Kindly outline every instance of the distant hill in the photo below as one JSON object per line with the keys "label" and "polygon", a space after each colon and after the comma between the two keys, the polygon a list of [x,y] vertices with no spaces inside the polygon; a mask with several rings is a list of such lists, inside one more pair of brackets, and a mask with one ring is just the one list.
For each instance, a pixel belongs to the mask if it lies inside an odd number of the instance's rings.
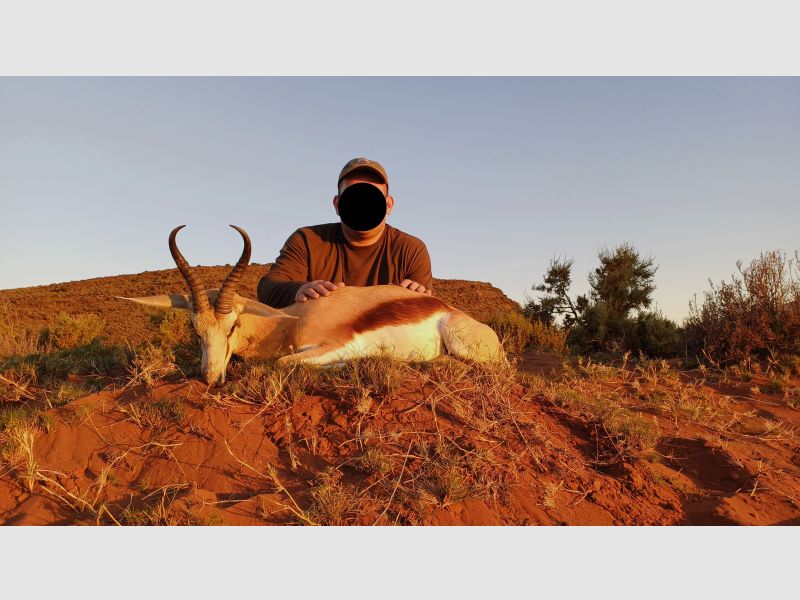
{"label": "distant hill", "polygon": [[[8,312],[16,323],[33,331],[38,331],[45,326],[51,317],[60,312],[72,315],[90,312],[101,317],[106,322],[106,336],[110,342],[136,344],[151,338],[155,330],[148,316],[148,310],[116,299],[115,296],[143,296],[172,292],[185,292],[187,287],[176,268],[135,274],[113,276],[24,288],[0,290],[0,315]],[[434,294],[479,320],[486,321],[494,312],[520,307],[501,291],[488,283],[460,280],[434,279]],[[194,268],[207,289],[218,287],[232,267],[225,265]],[[270,268],[271,264],[251,264],[242,282],[240,294],[255,298],[256,283]]]}

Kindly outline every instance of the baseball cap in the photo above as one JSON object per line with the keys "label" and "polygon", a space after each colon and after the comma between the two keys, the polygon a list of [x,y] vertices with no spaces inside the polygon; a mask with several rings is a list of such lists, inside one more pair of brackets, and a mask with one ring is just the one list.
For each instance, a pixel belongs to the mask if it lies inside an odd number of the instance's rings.
{"label": "baseball cap", "polygon": [[389,185],[387,173],[381,164],[375,161],[362,157],[358,157],[352,159],[345,164],[340,173],[337,184],[350,173],[358,169],[369,169],[375,172],[383,179],[387,186],[387,190]]}

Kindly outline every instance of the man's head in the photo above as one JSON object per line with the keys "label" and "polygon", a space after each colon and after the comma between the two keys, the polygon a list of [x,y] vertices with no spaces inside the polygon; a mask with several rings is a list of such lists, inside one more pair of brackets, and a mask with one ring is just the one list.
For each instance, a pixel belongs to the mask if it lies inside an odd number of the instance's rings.
{"label": "man's head", "polygon": [[[334,197],[333,203],[338,216],[339,214],[339,202],[342,195],[348,188],[356,184],[369,184],[379,189],[385,198],[386,204],[386,217],[391,213],[394,203],[393,197],[388,194],[389,186],[387,173],[380,163],[364,158],[354,158],[345,165],[340,173],[338,183],[338,194]],[[385,225],[385,217],[373,230],[358,232],[363,235],[370,235],[382,230]]]}
{"label": "man's head", "polygon": [[388,195],[388,176],[383,166],[376,161],[361,157],[357,157],[347,162],[340,172],[338,180],[338,191],[340,195],[346,188],[354,182],[368,182],[378,186],[384,193],[384,195]]}

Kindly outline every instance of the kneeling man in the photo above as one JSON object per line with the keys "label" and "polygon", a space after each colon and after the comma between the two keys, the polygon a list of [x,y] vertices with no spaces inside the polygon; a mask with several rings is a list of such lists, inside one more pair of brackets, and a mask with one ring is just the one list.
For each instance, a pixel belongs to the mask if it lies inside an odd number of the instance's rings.
{"label": "kneeling man", "polygon": [[258,300],[275,308],[283,308],[295,302],[303,302],[331,294],[344,285],[365,286],[396,284],[417,292],[431,294],[432,273],[429,252],[422,241],[387,224],[386,219],[392,211],[394,200],[389,193],[388,175],[379,163],[365,158],[354,158],[343,167],[338,180],[338,193],[332,201],[340,222],[299,228],[288,238],[269,273],[259,281]]}

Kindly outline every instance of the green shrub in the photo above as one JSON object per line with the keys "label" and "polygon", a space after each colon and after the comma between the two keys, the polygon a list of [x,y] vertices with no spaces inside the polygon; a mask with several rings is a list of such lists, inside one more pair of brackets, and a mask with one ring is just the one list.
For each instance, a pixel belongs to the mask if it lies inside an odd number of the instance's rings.
{"label": "green shrub", "polygon": [[64,349],[32,357],[36,364],[40,376],[61,377],[69,375],[112,374],[126,366],[128,361],[124,351],[119,346],[108,346],[96,340],[93,342],[82,346]]}
{"label": "green shrub", "polygon": [[200,374],[201,358],[201,351],[188,313],[176,310],[166,310],[152,316],[151,321],[157,326],[158,330],[155,341],[161,347],[171,352],[175,364],[186,377]]}
{"label": "green shrub", "polygon": [[677,324],[673,321],[656,312],[641,313],[636,319],[635,338],[636,348],[631,347],[627,349],[636,352],[641,352],[650,357],[668,357],[677,355],[681,349],[682,336]]}
{"label": "green shrub", "polygon": [[783,356],[778,362],[777,367],[778,372],[787,375],[800,375],[800,356],[796,355]]}
{"label": "green shrub", "polygon": [[682,337],[678,325],[673,321],[656,312],[641,312],[634,317],[615,318],[606,309],[604,303],[597,303],[587,308],[580,323],[573,327],[568,337],[568,343],[578,351],[594,353],[604,351],[615,353],[631,352],[635,354],[642,353],[650,357],[671,357],[679,354],[682,344]]}
{"label": "green shrub", "polygon": [[98,381],[76,383],[71,376],[104,375],[119,375],[128,362],[122,347],[105,345],[100,337],[104,322],[95,315],[86,314],[73,317],[61,312],[36,336],[20,329],[6,310],[6,316],[0,319],[0,348],[4,351],[0,356],[0,399],[15,401],[38,399],[57,404],[62,404],[97,390],[102,386]]}
{"label": "green shrub", "polygon": [[151,316],[151,322],[156,325],[158,330],[156,340],[161,345],[168,347],[172,347],[192,341],[193,337],[191,320],[188,313],[184,311],[174,310],[165,310]]}
{"label": "green shrub", "polygon": [[761,392],[767,394],[782,394],[786,393],[787,387],[787,382],[785,379],[778,377],[774,377],[769,380],[769,382],[760,386],[759,387]]}
{"label": "green shrub", "polygon": [[55,391],[50,397],[50,403],[54,406],[60,406],[84,397],[101,389],[99,382],[90,380],[86,382],[82,382],[66,381],[59,384]]}
{"label": "green shrub", "polygon": [[87,345],[97,341],[101,336],[105,323],[95,314],[84,314],[73,317],[65,313],[59,313],[48,326],[43,329],[39,338],[40,345],[57,349],[64,349]]}
{"label": "green shrub", "polygon": [[[11,400],[18,400],[24,397],[30,399],[36,390],[52,392],[54,398],[59,401],[59,394],[69,396],[69,400],[74,399],[75,394],[69,391],[67,387],[61,390],[63,382],[71,376],[104,375],[120,375],[128,361],[125,353],[122,348],[115,346],[107,346],[97,341],[87,345],[20,357],[10,357],[0,361],[0,398]],[[84,395],[101,387],[99,381],[90,381],[80,384],[84,389]]]}

